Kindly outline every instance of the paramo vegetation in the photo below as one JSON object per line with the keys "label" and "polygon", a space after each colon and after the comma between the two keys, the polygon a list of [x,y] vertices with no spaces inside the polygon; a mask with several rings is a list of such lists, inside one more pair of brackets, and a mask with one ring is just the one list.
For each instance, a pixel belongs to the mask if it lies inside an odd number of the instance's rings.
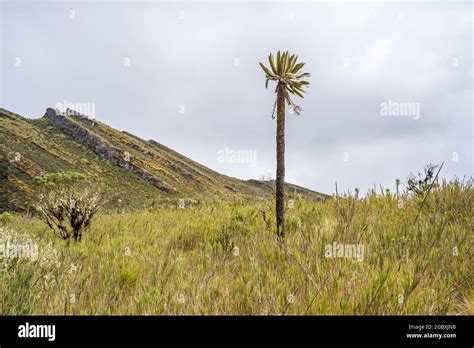
{"label": "paramo vegetation", "polygon": [[[275,201],[271,199],[254,202],[236,200],[232,203],[217,200],[190,205],[158,206],[140,210],[99,210],[83,233],[81,241],[71,243],[64,240],[39,215],[8,213],[1,214],[0,254],[0,313],[4,315],[21,314],[276,314],[336,314],[474,314],[474,301],[472,264],[474,190],[471,179],[441,181],[433,176],[429,180],[434,184],[423,188],[423,179],[417,187],[425,191],[420,194],[406,189],[409,185],[401,184],[397,193],[382,189],[361,197],[359,192],[338,194],[324,201],[309,200],[301,196],[286,198],[286,237],[284,243],[276,243]],[[37,245],[37,256],[32,257],[28,246]],[[352,247],[359,252],[359,257],[347,253]],[[344,250],[342,254],[336,251],[341,244]],[[16,257],[4,257],[15,252]]]}

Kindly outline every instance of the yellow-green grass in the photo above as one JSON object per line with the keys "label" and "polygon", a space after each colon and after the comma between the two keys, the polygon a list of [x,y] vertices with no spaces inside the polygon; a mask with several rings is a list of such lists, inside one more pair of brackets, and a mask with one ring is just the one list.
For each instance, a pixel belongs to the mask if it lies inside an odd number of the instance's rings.
{"label": "yellow-green grass", "polygon": [[[14,233],[38,239],[40,256],[37,261],[26,258],[4,258],[0,284],[0,313],[4,315],[37,314],[110,314],[263,315],[272,314],[283,315],[446,314],[473,314],[472,256],[474,191],[470,183],[455,181],[433,190],[422,208],[418,222],[414,222],[422,200],[404,195],[399,202],[393,194],[369,195],[361,200],[349,195],[317,203],[300,198],[295,199],[293,207],[286,210],[287,236],[285,245],[278,245],[275,238],[274,201],[228,203],[216,201],[179,209],[167,207],[141,211],[99,214],[80,243],[61,241],[41,220],[23,214],[3,218],[3,236]],[[364,245],[363,261],[348,257],[326,257],[326,246],[335,243]]]}

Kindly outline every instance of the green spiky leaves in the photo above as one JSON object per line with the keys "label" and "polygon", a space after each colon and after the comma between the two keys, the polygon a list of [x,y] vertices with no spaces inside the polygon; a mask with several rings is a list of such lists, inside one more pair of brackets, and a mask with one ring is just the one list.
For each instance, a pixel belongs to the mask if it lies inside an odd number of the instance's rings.
{"label": "green spiky leaves", "polygon": [[302,73],[301,70],[304,67],[305,63],[298,63],[297,60],[298,56],[294,54],[292,56],[288,51],[282,52],[278,51],[275,58],[273,54],[270,54],[268,58],[270,66],[268,69],[263,63],[259,63],[263,70],[266,78],[265,83],[265,87],[268,88],[269,81],[276,81],[280,84],[283,84],[288,92],[303,98],[304,88],[309,86],[309,82],[303,79],[311,76],[310,73]]}

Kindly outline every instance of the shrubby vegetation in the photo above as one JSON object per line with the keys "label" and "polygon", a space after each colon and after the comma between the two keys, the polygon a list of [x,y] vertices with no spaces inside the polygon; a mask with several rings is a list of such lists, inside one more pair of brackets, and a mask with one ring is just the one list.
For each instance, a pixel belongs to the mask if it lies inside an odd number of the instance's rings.
{"label": "shrubby vegetation", "polygon": [[38,186],[37,202],[35,207],[49,227],[53,230],[63,239],[67,240],[72,236],[75,241],[80,241],[84,230],[88,228],[99,207],[100,194],[98,185],[93,183],[92,178],[85,174],[73,172],[61,172],[59,173],[52,173],[36,177],[35,180]]}
{"label": "shrubby vegetation", "polygon": [[[423,175],[419,172],[416,176],[412,173],[409,175],[407,183],[407,190],[415,195],[420,196],[427,195],[432,186],[436,185],[437,173],[435,176],[435,172],[438,167],[437,165],[430,164],[425,167]],[[441,170],[442,166],[438,168],[438,172]]]}
{"label": "shrubby vegetation", "polygon": [[[437,183],[423,202],[404,189],[397,195],[386,190],[357,197],[349,192],[322,202],[309,201],[301,197],[295,198],[291,208],[286,204],[287,230],[285,245],[279,247],[276,241],[275,201],[225,203],[217,201],[190,206],[183,209],[163,207],[142,211],[115,213],[99,212],[80,243],[65,244],[42,220],[18,214],[9,217],[3,228],[30,234],[33,239],[38,238],[40,256],[38,260],[20,259],[9,260],[4,266],[0,281],[0,314],[18,314],[326,314],[474,314],[472,267],[474,192],[471,179]],[[364,246],[363,261],[348,257],[326,257],[325,248],[335,243]],[[56,250],[53,262],[45,262],[52,257],[43,257],[46,250]]]}

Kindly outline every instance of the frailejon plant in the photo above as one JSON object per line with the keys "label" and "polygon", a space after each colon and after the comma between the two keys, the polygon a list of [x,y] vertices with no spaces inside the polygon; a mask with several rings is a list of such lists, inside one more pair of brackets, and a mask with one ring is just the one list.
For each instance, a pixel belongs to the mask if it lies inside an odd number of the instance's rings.
{"label": "frailejon plant", "polygon": [[282,53],[278,50],[275,61],[273,54],[270,54],[268,58],[270,66],[270,69],[263,64],[259,63],[265,74],[265,87],[268,88],[269,81],[276,81],[277,83],[275,90],[277,97],[273,108],[272,119],[276,109],[277,116],[276,149],[277,157],[276,184],[276,204],[277,236],[279,241],[283,240],[285,236],[284,201],[285,154],[285,104],[287,103],[293,112],[299,115],[301,110],[290,98],[290,94],[296,95],[303,98],[304,88],[310,84],[303,78],[310,77],[310,73],[302,73],[300,71],[306,63],[297,63],[298,56],[294,54],[292,55],[287,51]]}

